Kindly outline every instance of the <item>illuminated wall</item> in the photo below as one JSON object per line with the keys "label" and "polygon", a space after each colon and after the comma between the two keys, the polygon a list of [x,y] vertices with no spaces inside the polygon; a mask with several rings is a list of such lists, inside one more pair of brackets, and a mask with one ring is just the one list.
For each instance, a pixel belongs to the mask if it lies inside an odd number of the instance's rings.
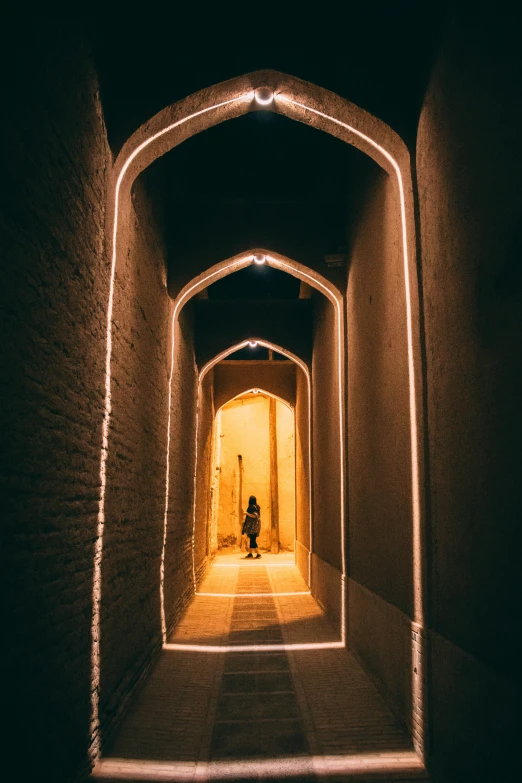
{"label": "illuminated wall", "polygon": [[353,238],[347,291],[348,301],[348,462],[350,567],[349,610],[350,643],[368,669],[378,680],[389,703],[409,722],[411,714],[411,679],[410,620],[413,616],[411,474],[407,349],[403,275],[396,181],[374,166],[372,182],[363,199],[359,224]]}
{"label": "illuminated wall", "polygon": [[[242,482],[242,510],[246,509],[249,495],[255,495],[261,508],[262,528],[258,542],[261,548],[269,547],[270,523],[270,456],[269,433],[269,398],[261,394],[251,394],[226,404],[221,411],[220,479],[217,530],[219,544],[231,544],[237,539],[243,519],[239,515],[239,464],[238,455],[242,456],[243,475]],[[294,413],[287,405],[276,401],[279,502],[279,522],[281,547],[290,550],[294,549],[295,523],[295,476]]]}

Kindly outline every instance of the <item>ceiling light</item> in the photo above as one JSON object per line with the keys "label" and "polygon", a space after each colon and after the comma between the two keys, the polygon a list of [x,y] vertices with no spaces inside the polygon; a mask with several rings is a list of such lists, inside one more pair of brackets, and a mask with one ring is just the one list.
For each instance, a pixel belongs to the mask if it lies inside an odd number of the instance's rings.
{"label": "ceiling light", "polygon": [[264,254],[255,254],[253,257],[254,263],[261,265],[265,263],[266,262],[266,258]]}
{"label": "ceiling light", "polygon": [[256,341],[249,341],[248,344],[250,348],[256,348],[258,346],[258,342]]}
{"label": "ceiling light", "polygon": [[255,99],[258,104],[263,106],[271,104],[274,98],[274,94],[272,89],[266,86],[260,86],[254,91]]}

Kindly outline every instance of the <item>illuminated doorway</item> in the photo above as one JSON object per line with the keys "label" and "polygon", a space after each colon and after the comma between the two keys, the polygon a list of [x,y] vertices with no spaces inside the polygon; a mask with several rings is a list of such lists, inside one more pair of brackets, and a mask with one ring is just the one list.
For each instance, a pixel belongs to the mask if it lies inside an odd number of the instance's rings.
{"label": "illuminated doorway", "polygon": [[216,415],[214,441],[214,480],[212,489],[211,538],[213,551],[224,552],[238,551],[241,541],[241,530],[249,497],[254,494],[261,509],[261,530],[258,540],[260,550],[274,553],[294,551],[295,546],[296,492],[295,469],[295,430],[294,411],[288,404],[260,390],[252,390],[235,398],[223,406]]}

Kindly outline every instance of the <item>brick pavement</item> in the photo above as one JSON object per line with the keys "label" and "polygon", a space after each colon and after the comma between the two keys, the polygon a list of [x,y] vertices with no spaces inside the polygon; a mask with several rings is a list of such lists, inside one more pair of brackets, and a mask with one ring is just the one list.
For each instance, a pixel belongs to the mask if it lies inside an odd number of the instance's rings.
{"label": "brick pavement", "polygon": [[[287,781],[426,780],[426,775],[409,740],[354,657],[339,645],[340,639],[288,557],[266,556],[254,562],[228,556],[216,560],[168,642],[152,675],[136,697],[119,730],[92,775],[95,779],[136,781],[151,780],[256,780]],[[306,649],[309,644],[324,645],[319,649]]]}

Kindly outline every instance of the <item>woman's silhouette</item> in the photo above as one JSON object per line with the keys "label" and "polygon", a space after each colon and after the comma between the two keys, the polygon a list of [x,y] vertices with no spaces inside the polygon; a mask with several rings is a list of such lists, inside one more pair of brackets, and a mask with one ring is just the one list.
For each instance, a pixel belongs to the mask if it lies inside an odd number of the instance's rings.
{"label": "woman's silhouette", "polygon": [[250,558],[254,558],[254,552],[256,560],[262,556],[258,553],[257,537],[259,534],[261,525],[260,512],[260,507],[257,503],[255,496],[250,496],[249,503],[246,513],[245,519],[243,524],[242,533],[249,536],[249,554],[245,557]]}

